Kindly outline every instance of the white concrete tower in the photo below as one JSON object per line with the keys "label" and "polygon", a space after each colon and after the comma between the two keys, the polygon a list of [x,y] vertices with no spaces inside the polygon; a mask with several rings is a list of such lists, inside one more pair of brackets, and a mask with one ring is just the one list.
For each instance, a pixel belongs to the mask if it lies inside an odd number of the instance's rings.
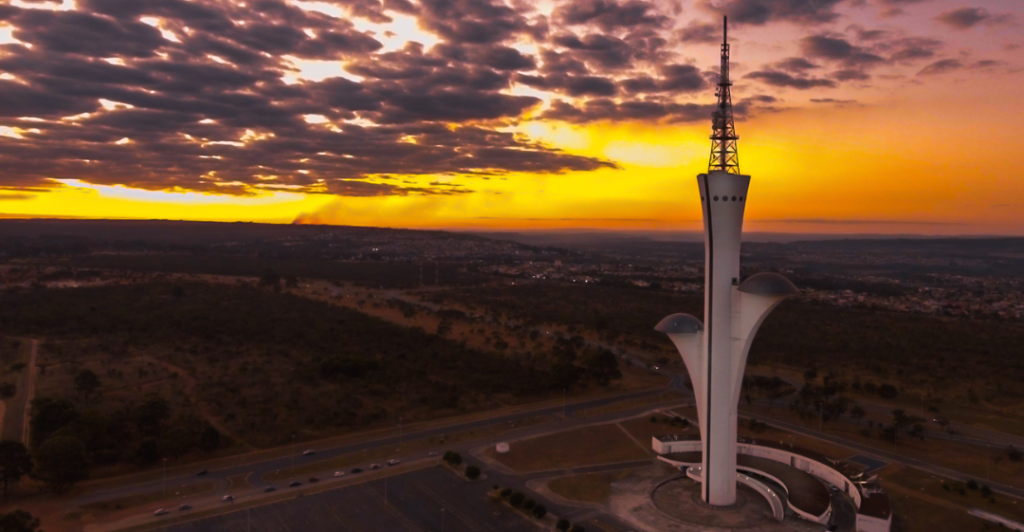
{"label": "white concrete tower", "polygon": [[708,173],[697,176],[703,215],[706,256],[705,265],[705,324],[687,314],[674,314],[662,320],[655,329],[667,334],[680,351],[693,385],[702,439],[702,501],[714,506],[728,506],[736,502],[737,409],[747,355],[754,335],[767,314],[786,297],[798,292],[796,287],[781,275],[770,273],[755,274],[740,285],[740,250],[744,210],[751,176],[740,175],[731,101],[731,84],[729,80],[729,47],[726,40],[722,46],[722,61],[717,106],[713,116],[712,150]]}

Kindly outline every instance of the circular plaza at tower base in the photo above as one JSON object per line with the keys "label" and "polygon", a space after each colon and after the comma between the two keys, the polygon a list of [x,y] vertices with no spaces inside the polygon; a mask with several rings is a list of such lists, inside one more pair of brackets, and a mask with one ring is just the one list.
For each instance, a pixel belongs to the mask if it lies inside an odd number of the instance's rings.
{"label": "circular plaza at tower base", "polygon": [[[851,498],[857,510],[856,531],[861,532],[889,532],[891,524],[891,512],[888,497],[878,486],[861,482],[862,470],[859,466],[828,457],[820,453],[781,442],[739,439],[737,446],[737,469],[743,474],[775,484],[784,490],[788,506],[798,517],[817,523],[827,523],[832,513],[830,486],[837,488]],[[700,439],[683,439],[673,435],[652,438],[652,448],[659,454],[659,459],[684,471],[692,478],[699,481],[702,458]],[[764,490],[757,490],[772,502]]]}

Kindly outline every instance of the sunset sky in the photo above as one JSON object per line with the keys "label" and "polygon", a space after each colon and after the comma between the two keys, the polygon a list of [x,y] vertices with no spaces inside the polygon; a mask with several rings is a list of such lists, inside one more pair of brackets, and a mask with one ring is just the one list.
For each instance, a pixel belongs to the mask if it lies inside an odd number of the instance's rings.
{"label": "sunset sky", "polygon": [[1019,0],[275,0],[0,0],[0,217],[70,217],[326,223],[421,228],[482,229],[584,228],[692,231],[701,227],[696,174],[706,171],[722,15],[729,15],[741,171],[752,176],[745,230],[779,232],[1024,235],[1024,35],[1024,3]]}

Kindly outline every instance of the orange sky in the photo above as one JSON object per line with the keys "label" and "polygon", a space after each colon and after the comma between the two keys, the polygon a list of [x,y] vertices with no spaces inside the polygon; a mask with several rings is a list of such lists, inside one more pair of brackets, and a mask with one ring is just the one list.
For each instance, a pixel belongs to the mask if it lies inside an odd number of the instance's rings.
{"label": "orange sky", "polygon": [[[729,33],[734,39],[734,100],[770,93],[777,101],[737,121],[741,169],[752,177],[746,227],[748,231],[844,233],[977,234],[1024,234],[1024,179],[1020,178],[1023,104],[1018,94],[1022,78],[1016,57],[1016,2],[985,2],[991,21],[953,30],[936,21],[961,4],[938,0],[906,7],[917,11],[894,16],[838,4],[839,19],[822,27],[779,23],[739,25]],[[424,194],[415,192],[362,196],[250,187],[246,195],[213,194],[209,191],[147,185],[150,191],[86,177],[46,181],[46,186],[0,183],[0,214],[10,216],[126,218],[323,223],[422,228],[489,229],[593,228],[641,230],[698,230],[700,226],[695,175],[707,169],[709,120],[675,123],[614,119],[574,125],[541,116],[557,95],[514,83],[507,93],[540,96],[543,102],[516,119],[489,126],[568,153],[616,163],[620,167],[560,173],[526,173],[511,171],[485,177],[454,173],[398,176],[412,187],[437,187],[444,182],[474,190],[465,194]],[[853,23],[902,35],[942,39],[941,52],[918,64],[889,63],[872,71],[871,81],[808,89],[764,85],[748,74],[801,52],[799,35],[847,31]],[[438,40],[411,17],[395,17],[388,27],[406,31],[393,37],[383,50],[396,49],[409,40]],[[294,75],[307,80],[337,75],[342,61],[304,62]],[[678,53],[708,69],[718,53],[714,44],[693,44]],[[24,124],[0,125],[0,144],[28,138]],[[935,75],[918,74],[926,65],[945,58],[961,65]],[[696,16],[711,17],[686,4],[674,26],[683,27]],[[706,102],[714,98],[711,89],[682,97],[685,101]],[[984,59],[999,64],[992,67],[970,66]],[[535,48],[521,41],[516,48],[525,53]],[[996,22],[993,15],[1003,12],[1014,16]],[[356,25],[361,31],[374,25],[364,20]],[[245,143],[258,148],[259,139]],[[798,26],[799,36],[787,32]]]}

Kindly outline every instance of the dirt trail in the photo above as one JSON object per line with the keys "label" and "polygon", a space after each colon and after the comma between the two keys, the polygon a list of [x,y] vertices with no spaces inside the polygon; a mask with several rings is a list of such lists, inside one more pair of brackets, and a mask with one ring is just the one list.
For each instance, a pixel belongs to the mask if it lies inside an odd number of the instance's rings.
{"label": "dirt trail", "polygon": [[189,396],[196,399],[195,403],[199,413],[208,423],[222,433],[241,443],[248,448],[253,448],[247,442],[239,438],[231,431],[215,416],[209,411],[204,403],[197,398],[195,391],[198,381],[185,370],[168,362],[157,359],[147,355],[143,355],[141,359],[154,364],[159,365],[170,371],[178,374],[180,382],[184,382],[185,390]]}

